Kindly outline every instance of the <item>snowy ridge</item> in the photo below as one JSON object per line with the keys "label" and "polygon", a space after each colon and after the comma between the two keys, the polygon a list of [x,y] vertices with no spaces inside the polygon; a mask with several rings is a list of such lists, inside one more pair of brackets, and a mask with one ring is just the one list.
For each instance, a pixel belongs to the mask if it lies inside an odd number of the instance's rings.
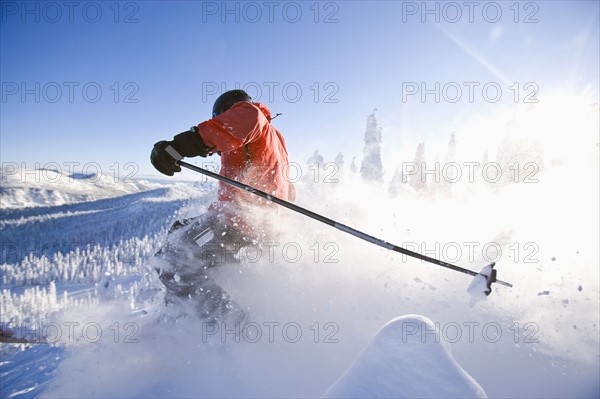
{"label": "snowy ridge", "polygon": [[2,209],[53,206],[91,201],[144,191],[160,187],[160,185],[143,180],[122,181],[113,177],[102,175],[76,173],[68,174],[48,169],[38,169],[34,170],[21,170],[17,173],[10,173],[5,169],[0,176],[1,185],[0,192],[0,203]]}

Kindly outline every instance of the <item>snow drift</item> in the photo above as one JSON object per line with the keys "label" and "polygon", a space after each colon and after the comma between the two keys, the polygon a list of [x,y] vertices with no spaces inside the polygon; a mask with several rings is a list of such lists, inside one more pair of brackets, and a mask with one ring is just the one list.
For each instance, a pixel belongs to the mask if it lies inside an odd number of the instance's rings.
{"label": "snow drift", "polygon": [[349,369],[325,394],[326,398],[390,397],[399,398],[482,398],[487,397],[480,385],[457,364],[441,339],[441,333],[432,321],[420,315],[406,315],[392,320],[383,326],[370,343],[354,362]]}

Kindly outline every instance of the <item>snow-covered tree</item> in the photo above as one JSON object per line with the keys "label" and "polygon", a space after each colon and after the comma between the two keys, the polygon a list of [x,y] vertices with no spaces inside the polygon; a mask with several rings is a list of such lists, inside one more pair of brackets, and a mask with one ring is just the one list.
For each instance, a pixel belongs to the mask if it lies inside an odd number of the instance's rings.
{"label": "snow-covered tree", "polygon": [[335,176],[332,177],[337,181],[339,181],[343,180],[344,176],[344,157],[342,153],[340,151],[336,157],[334,161],[336,167],[335,172]]}
{"label": "snow-covered tree", "polygon": [[401,168],[397,168],[389,184],[388,190],[390,195],[394,197],[398,195],[408,187],[408,181],[407,177],[403,172]]}
{"label": "snow-covered tree", "polygon": [[373,182],[382,183],[383,181],[383,169],[381,157],[382,129],[377,118],[375,109],[367,118],[367,126],[364,137],[365,145],[363,152],[364,156],[360,170],[361,176],[364,180]]}
{"label": "snow-covered tree", "polygon": [[450,196],[452,193],[452,186],[457,182],[461,172],[456,165],[456,154],[457,148],[455,133],[452,131],[449,141],[445,158],[444,163],[440,168],[443,172],[441,175],[441,180],[437,188],[440,191],[444,194]]}
{"label": "snow-covered tree", "polygon": [[410,175],[410,186],[414,188],[418,192],[424,192],[427,188],[427,183],[425,177],[422,172],[426,166],[425,157],[425,142],[420,142],[417,147],[414,162],[417,168],[417,173]]}
{"label": "snow-covered tree", "polygon": [[342,169],[344,165],[344,157],[342,153],[340,151],[336,157],[334,162]]}
{"label": "snow-covered tree", "polygon": [[303,179],[305,183],[310,184],[315,184],[320,182],[324,174],[323,170],[324,166],[324,158],[319,154],[318,150],[315,150],[312,156],[308,158],[307,163],[308,168],[306,173]]}
{"label": "snow-covered tree", "polygon": [[455,132],[452,132],[450,138],[450,139],[447,150],[445,161],[446,163],[455,162],[456,162],[456,156],[457,146],[456,141]]}
{"label": "snow-covered tree", "polygon": [[351,165],[350,166],[350,170],[352,173],[356,173],[358,170],[358,168],[356,164],[356,157],[355,155],[352,159]]}
{"label": "snow-covered tree", "polygon": [[324,163],[324,158],[319,154],[318,150],[315,150],[313,154],[307,161],[307,163],[309,167],[315,165],[319,167],[322,167]]}

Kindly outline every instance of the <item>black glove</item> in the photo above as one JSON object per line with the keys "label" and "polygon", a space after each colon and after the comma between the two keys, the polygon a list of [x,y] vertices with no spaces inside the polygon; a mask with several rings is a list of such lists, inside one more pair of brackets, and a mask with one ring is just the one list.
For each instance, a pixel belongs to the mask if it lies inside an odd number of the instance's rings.
{"label": "black glove", "polygon": [[157,170],[163,174],[170,176],[173,176],[175,172],[181,172],[181,167],[177,164],[177,160],[166,151],[167,146],[172,146],[172,142],[166,141],[158,141],[154,146],[152,150],[150,158],[153,165]]}
{"label": "black glove", "polygon": [[189,131],[183,132],[175,136],[173,141],[160,141],[155,144],[151,154],[151,162],[158,171],[166,175],[171,176],[176,172],[180,172],[181,168],[177,163],[178,159],[176,159],[165,149],[170,146],[181,156],[188,157],[200,156],[205,157],[210,153],[212,149],[206,146],[198,132],[198,128],[194,126]]}

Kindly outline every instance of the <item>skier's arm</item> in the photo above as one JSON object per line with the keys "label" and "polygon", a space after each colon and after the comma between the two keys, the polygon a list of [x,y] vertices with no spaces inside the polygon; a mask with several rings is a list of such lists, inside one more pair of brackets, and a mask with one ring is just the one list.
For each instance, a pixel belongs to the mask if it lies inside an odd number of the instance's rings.
{"label": "skier's arm", "polygon": [[262,133],[264,128],[269,121],[259,108],[252,104],[247,102],[240,102],[235,104],[227,111],[207,121],[203,122],[198,125],[198,132],[204,144],[211,149],[211,153],[232,151],[258,139]]}
{"label": "skier's arm", "polygon": [[247,102],[238,102],[227,111],[186,131],[175,136],[172,141],[160,141],[155,144],[151,154],[151,162],[159,172],[171,176],[176,172],[180,172],[181,168],[166,149],[169,145],[184,157],[206,156],[218,152],[232,151],[259,138],[265,126],[269,121],[259,108]]}

